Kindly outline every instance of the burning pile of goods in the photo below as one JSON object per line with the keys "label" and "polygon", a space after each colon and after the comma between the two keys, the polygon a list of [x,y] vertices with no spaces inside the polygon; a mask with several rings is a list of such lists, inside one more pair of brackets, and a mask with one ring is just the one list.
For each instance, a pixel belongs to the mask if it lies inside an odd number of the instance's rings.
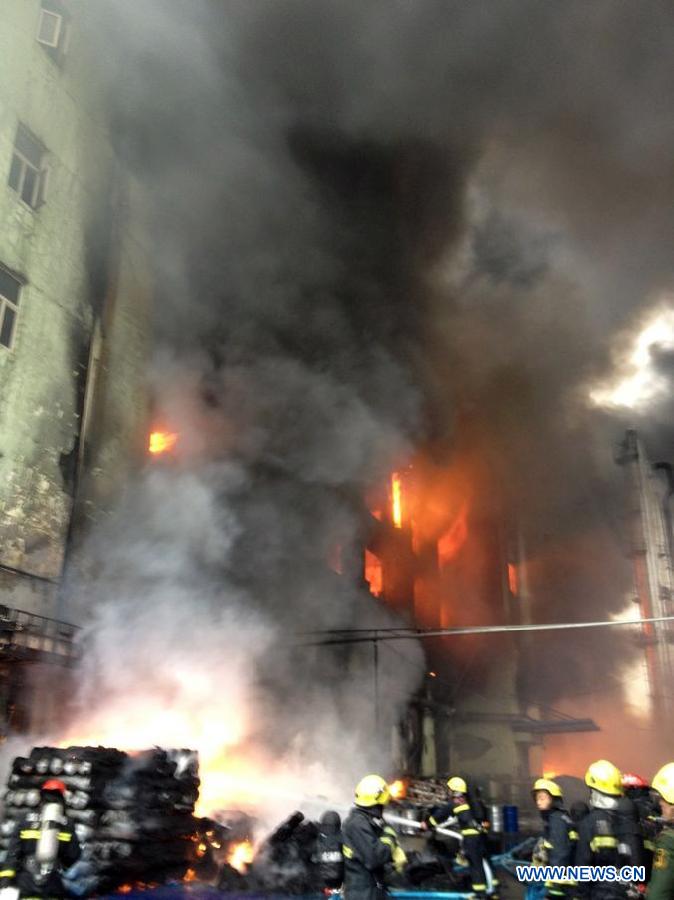
{"label": "burning pile of goods", "polygon": [[4,819],[0,828],[0,853],[3,860],[12,834],[29,810],[40,806],[40,786],[51,776],[66,784],[66,813],[73,823],[83,849],[71,889],[80,894],[135,881],[160,882],[172,877],[181,878],[199,862],[201,844],[197,831],[198,820],[193,815],[199,788],[197,753],[187,750],[151,750],[134,755],[102,747],[71,747],[66,749],[34,748],[29,756],[14,759],[4,798]]}

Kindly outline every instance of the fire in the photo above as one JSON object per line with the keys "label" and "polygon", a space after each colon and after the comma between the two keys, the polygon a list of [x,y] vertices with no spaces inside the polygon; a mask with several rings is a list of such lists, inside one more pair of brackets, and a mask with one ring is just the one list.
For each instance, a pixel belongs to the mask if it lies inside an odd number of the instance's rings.
{"label": "fire", "polygon": [[543,778],[550,780],[554,780],[557,776],[557,772],[550,770],[548,770],[543,772]]}
{"label": "fire", "polygon": [[399,474],[395,472],[392,476],[391,487],[391,491],[392,505],[391,509],[393,525],[397,528],[402,528],[403,520],[402,482]]}
{"label": "fire", "polygon": [[377,597],[381,596],[383,589],[383,569],[381,561],[377,556],[366,549],[365,551],[364,570],[364,579],[368,582],[370,592],[373,596]]}
{"label": "fire", "polygon": [[162,431],[154,431],[149,435],[148,451],[150,454],[157,455],[170,451],[176,445],[178,438],[178,434]]}
{"label": "fire", "polygon": [[397,800],[403,799],[406,795],[406,784],[402,779],[398,779],[389,785],[389,792],[392,799]]}
{"label": "fire", "polygon": [[246,840],[236,844],[231,848],[227,858],[228,864],[241,873],[244,874],[248,865],[253,862],[254,854],[254,848],[250,841]]}
{"label": "fire", "polygon": [[518,597],[519,583],[517,567],[513,563],[508,563],[507,568],[508,580],[508,584],[510,592],[514,597]]}
{"label": "fire", "polygon": [[467,518],[468,512],[468,504],[464,502],[452,525],[438,541],[438,554],[440,566],[443,566],[450,562],[456,555],[464,544],[468,534]]}

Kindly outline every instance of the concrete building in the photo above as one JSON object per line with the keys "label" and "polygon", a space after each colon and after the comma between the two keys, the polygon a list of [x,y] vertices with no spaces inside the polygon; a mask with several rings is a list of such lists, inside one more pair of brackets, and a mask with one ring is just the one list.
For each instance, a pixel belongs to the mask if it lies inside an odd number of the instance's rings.
{"label": "concrete building", "polygon": [[[0,605],[48,618],[61,617],[59,588],[75,528],[95,516],[144,445],[147,412],[143,379],[148,350],[148,318],[152,279],[141,214],[141,194],[117,160],[106,121],[103,86],[97,83],[98,67],[87,35],[95,5],[83,0],[5,0],[0,15]],[[32,619],[32,630],[39,632],[41,620]]]}
{"label": "concrete building", "polygon": [[[418,627],[436,629],[476,625],[531,625],[531,599],[528,586],[526,550],[521,532],[490,504],[480,502],[480,493],[494,500],[497,487],[477,476],[471,488],[472,506],[461,498],[469,476],[448,477],[449,489],[430,489],[440,528],[423,526],[422,520],[430,515],[422,498],[428,485],[419,490],[415,477],[427,482],[428,475],[415,476],[414,469],[393,475],[388,492],[370,501],[375,513],[365,554],[364,577],[372,592]],[[434,639],[425,643],[431,676],[413,706],[418,721],[406,720],[404,727],[414,751],[408,754],[402,767],[410,774],[431,778],[457,773],[476,779],[493,802],[519,803],[530,798],[531,775],[541,771],[545,735],[599,730],[593,720],[573,718],[542,707],[519,695],[520,669],[527,664],[528,635],[497,634]],[[456,496],[452,497],[454,480],[458,486]]]}
{"label": "concrete building", "polygon": [[[637,432],[629,430],[620,446],[616,460],[623,468],[626,482],[628,551],[633,565],[634,589],[633,599],[638,610],[639,618],[656,618],[674,615],[674,563],[671,501],[674,493],[674,483],[671,466],[665,463],[653,465]],[[674,713],[674,629],[671,622],[656,622],[642,624],[638,639],[642,652],[649,692],[650,710],[655,722]]]}

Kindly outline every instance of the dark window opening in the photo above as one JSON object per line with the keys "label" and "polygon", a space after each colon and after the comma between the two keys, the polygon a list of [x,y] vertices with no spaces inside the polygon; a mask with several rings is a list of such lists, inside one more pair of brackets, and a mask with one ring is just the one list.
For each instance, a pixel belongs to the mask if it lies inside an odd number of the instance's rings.
{"label": "dark window opening", "polygon": [[11,349],[13,341],[18,313],[19,297],[22,283],[0,267],[0,346]]}

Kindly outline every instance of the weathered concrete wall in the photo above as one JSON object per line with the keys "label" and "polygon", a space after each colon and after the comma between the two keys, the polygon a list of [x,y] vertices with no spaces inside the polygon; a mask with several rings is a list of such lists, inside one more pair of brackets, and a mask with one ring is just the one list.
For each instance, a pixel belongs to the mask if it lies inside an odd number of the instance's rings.
{"label": "weathered concrete wall", "polygon": [[[13,348],[0,347],[0,565],[55,581],[61,576],[78,469],[80,424],[93,329],[100,322],[104,390],[94,392],[91,422],[98,422],[102,434],[90,443],[101,478],[114,482],[123,476],[144,410],[143,374],[150,279],[145,274],[149,254],[141,252],[140,228],[129,220],[134,203],[115,204],[119,189],[130,189],[115,160],[103,117],[103,107],[85,37],[86,0],[73,0],[69,52],[60,66],[35,39],[41,4],[38,0],[5,0],[0,38],[0,264],[24,278]],[[45,145],[50,173],[46,203],[35,211],[23,203],[7,181],[18,123],[25,125]],[[6,573],[0,584],[0,601],[48,615],[53,614],[55,590],[48,582],[36,582]],[[92,512],[95,505],[96,483],[89,478]],[[104,402],[106,409],[96,412],[96,402]]]}

